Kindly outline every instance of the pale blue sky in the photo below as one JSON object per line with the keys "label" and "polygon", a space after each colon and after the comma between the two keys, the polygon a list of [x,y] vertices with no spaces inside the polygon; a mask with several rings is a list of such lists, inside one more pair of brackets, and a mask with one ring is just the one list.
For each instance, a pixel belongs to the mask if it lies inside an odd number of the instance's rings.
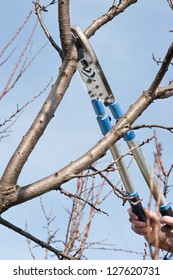
{"label": "pale blue sky", "polygon": [[[173,13],[169,7],[166,0],[138,0],[138,4],[134,5],[96,33],[90,40],[95,50],[112,89],[122,108],[126,110],[151,83],[158,68],[152,59],[152,52],[158,58],[163,56],[172,40],[172,34],[168,31],[173,28]],[[50,125],[26,164],[19,180],[19,185],[25,185],[52,173],[85,152],[102,137],[95,119],[91,104],[78,74],[76,73],[66,95]],[[42,90],[51,78],[55,79],[59,69],[60,61],[55,51],[48,45],[33,64],[11,93],[2,99],[0,103],[0,123],[16,109],[18,103],[20,107]],[[91,236],[88,241],[106,240],[110,244],[115,244],[116,248],[143,252],[144,245],[144,239],[136,235],[131,231],[127,213],[128,204],[122,208],[122,202],[113,195],[102,206],[103,210],[109,212],[109,217],[98,214],[93,221]],[[1,34],[0,49],[11,38],[25,18],[32,6],[32,1],[18,0],[14,1],[2,1],[0,8],[0,30]],[[24,229],[26,220],[30,233],[44,239],[46,234],[43,228],[45,224],[44,218],[41,212],[39,198],[13,208],[3,214],[3,217]],[[1,159],[0,172],[2,172],[10,156],[23,136],[47,95],[48,91],[28,107],[13,127],[13,131],[9,137],[0,142],[0,149]],[[95,19],[103,14],[110,6],[113,0],[89,0],[85,1],[75,0],[71,4],[71,19],[72,25],[79,25],[83,30]],[[25,239],[7,229],[0,226],[0,259],[26,259],[31,258]],[[136,123],[154,123],[172,125],[173,114],[172,107],[172,99],[161,101],[156,101],[140,118]],[[68,217],[64,209],[70,205],[70,201],[56,192],[52,192],[42,197],[47,209],[54,207],[54,215],[57,215],[56,223],[59,230],[57,239],[63,239],[65,227],[63,221]],[[1,81],[1,90],[8,73],[29,36],[31,28],[36,19],[34,14],[16,42],[18,49],[7,67],[0,69]],[[120,252],[102,251],[86,251],[86,256],[91,259],[142,259],[141,255]],[[157,134],[163,145],[163,156],[164,164],[168,168],[172,162],[173,135],[158,129]],[[59,35],[57,25],[57,13],[56,5],[49,8],[49,13],[45,13],[44,18],[52,36],[59,42]],[[132,174],[137,189],[145,201],[143,205],[147,206],[149,195],[148,188],[135,167]],[[45,43],[46,39],[39,25],[34,38],[33,53],[37,51],[40,46]],[[154,142],[144,147],[144,153],[151,166],[153,166],[154,153]],[[139,140],[145,140],[153,134],[153,130],[143,130],[136,132]],[[164,81],[165,85],[173,78],[171,68]],[[37,259],[42,258],[43,254],[43,249],[35,249]],[[69,191],[74,188],[75,182],[71,182],[65,186]],[[124,151],[126,147],[121,141],[121,145]],[[109,152],[106,159],[110,160]],[[48,1],[42,1],[44,5]]]}

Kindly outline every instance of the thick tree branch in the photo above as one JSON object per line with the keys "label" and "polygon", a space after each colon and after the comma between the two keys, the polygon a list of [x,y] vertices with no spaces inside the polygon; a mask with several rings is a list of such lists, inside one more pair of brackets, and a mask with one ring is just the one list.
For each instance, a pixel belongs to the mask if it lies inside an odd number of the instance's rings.
{"label": "thick tree branch", "polygon": [[77,55],[74,48],[73,54],[73,58],[71,61],[67,61],[63,62],[59,75],[57,79],[52,88],[48,97],[37,116],[32,125],[26,134],[23,138],[17,149],[14,153],[7,166],[2,177],[1,182],[4,185],[16,185],[18,178],[23,167],[28,157],[34,148],[38,141],[42,135],[48,124],[53,117],[56,110],[63,97],[65,92],[68,87],[74,72],[76,64]]}
{"label": "thick tree branch", "polygon": [[85,34],[88,38],[95,34],[96,31],[104,25],[113,19],[115,19],[113,18],[126,10],[124,9],[126,9],[133,4],[137,3],[138,0],[124,0],[123,2],[122,0],[120,4],[116,6],[112,6],[107,13],[106,13],[93,22],[88,27],[85,31]]}
{"label": "thick tree branch", "polygon": [[69,0],[59,0],[58,3],[58,15],[60,32],[60,36],[62,47],[63,53],[63,57],[66,58],[70,58],[70,52],[72,45],[72,38],[70,21],[69,2]]}

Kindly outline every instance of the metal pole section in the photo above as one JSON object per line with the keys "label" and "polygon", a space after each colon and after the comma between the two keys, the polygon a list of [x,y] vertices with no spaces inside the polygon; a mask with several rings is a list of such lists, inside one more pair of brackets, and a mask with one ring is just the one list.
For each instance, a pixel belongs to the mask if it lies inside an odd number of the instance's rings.
{"label": "metal pole section", "polygon": [[131,177],[129,176],[127,168],[125,162],[121,157],[122,155],[118,146],[118,143],[115,143],[110,149],[112,156],[115,162],[117,168],[120,175],[120,177],[126,190],[129,194],[135,193],[135,189],[132,182]]}
{"label": "metal pole section", "polygon": [[158,185],[155,176],[152,176],[152,173],[150,168],[147,163],[139,146],[138,142],[135,137],[134,139],[127,141],[126,141],[128,146],[131,150],[133,155],[140,170],[145,180],[151,191],[153,195],[155,200],[158,201],[158,199],[160,200],[160,204],[162,205],[166,203],[166,200],[163,194],[158,190]]}

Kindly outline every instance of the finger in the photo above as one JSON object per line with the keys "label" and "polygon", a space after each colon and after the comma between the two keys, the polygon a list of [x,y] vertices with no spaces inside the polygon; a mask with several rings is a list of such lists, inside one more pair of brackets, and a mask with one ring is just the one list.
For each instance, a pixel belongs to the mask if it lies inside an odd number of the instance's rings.
{"label": "finger", "polygon": [[145,208],[144,211],[146,215],[146,217],[150,219],[150,220],[154,222],[158,222],[159,218],[157,214],[148,209]]}
{"label": "finger", "polygon": [[161,227],[161,231],[165,233],[171,235],[169,236],[173,237],[173,227],[172,227],[168,225],[165,225]]}
{"label": "finger", "polygon": [[148,227],[147,226],[147,224],[145,222],[136,220],[129,218],[129,221],[137,227],[142,228]]}
{"label": "finger", "polygon": [[132,208],[130,208],[127,210],[130,217],[130,219],[134,220],[138,220],[138,216],[134,213],[133,214]]}
{"label": "finger", "polygon": [[146,227],[138,227],[138,226],[134,224],[133,223],[131,227],[134,232],[140,235],[146,235],[149,229],[147,228],[149,227],[144,226]]}
{"label": "finger", "polygon": [[172,227],[173,227],[173,217],[168,216],[164,216],[160,219],[160,223],[162,224],[166,224]]}

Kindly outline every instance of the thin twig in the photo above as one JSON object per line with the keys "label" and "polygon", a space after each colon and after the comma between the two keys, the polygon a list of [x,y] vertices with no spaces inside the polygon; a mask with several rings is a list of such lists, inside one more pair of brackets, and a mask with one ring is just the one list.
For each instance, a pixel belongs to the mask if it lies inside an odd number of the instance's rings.
{"label": "thin twig", "polygon": [[[31,255],[32,259],[34,259],[35,261],[36,258],[31,247],[31,242],[32,242],[28,237],[27,240],[29,251]],[[25,224],[25,230],[27,233],[28,229],[27,231],[28,226],[26,221]]]}
{"label": "thin twig", "polygon": [[30,18],[33,12],[33,10],[31,10],[25,20],[19,28],[18,30],[10,40],[4,47],[0,52],[0,57],[3,55],[6,50],[12,43],[16,38],[24,27]]}
{"label": "thin twig", "polygon": [[27,42],[26,42],[25,46],[22,51],[21,54],[20,54],[18,59],[10,76],[8,80],[4,89],[0,95],[0,99],[9,92],[11,88],[13,88],[16,83],[20,77],[22,73],[21,74],[19,73],[18,77],[17,77],[15,82],[14,80],[14,82],[10,87],[10,83],[11,83],[13,78],[16,73],[17,69],[18,69],[23,57],[26,52],[28,48],[31,43],[31,41],[33,37],[37,26],[37,21],[34,25],[34,26],[29,37]]}
{"label": "thin twig", "polygon": [[12,122],[6,127],[1,131],[0,132],[0,136],[1,134],[0,139],[1,140],[5,137],[9,136],[12,131],[13,130],[9,130],[17,121],[20,117],[22,113],[21,111],[20,114],[12,121],[14,122]]}
{"label": "thin twig", "polygon": [[107,213],[100,209],[96,208],[93,204],[79,196],[78,195],[67,192],[67,191],[60,187],[59,189],[58,187],[58,191],[60,191],[60,193],[64,194],[64,195],[69,197],[72,198],[78,199],[84,202],[95,209],[97,212],[100,212],[108,216],[108,213]]}
{"label": "thin twig", "polygon": [[[156,63],[158,65],[163,63],[163,60],[160,58],[156,59],[155,55],[154,54],[153,52],[152,57],[152,58]],[[171,62],[170,65],[173,65],[173,62]]]}
{"label": "thin twig", "polygon": [[[46,225],[47,226],[43,227],[47,229],[47,242],[45,242],[49,245],[56,242],[55,239],[56,234],[58,231],[58,229],[52,232],[51,227],[52,222],[54,221],[56,217],[53,217],[52,219],[52,214],[53,208],[50,209],[50,213],[48,215],[45,209],[45,207],[42,200],[42,197],[40,197],[40,202],[42,211],[44,215],[46,221]],[[48,259],[49,255],[49,251],[46,247],[45,251],[45,255],[44,259]]]}
{"label": "thin twig", "polygon": [[0,67],[2,67],[10,58],[17,48],[18,47],[14,47],[13,49],[7,57],[0,63]]}
{"label": "thin twig", "polygon": [[160,68],[153,81],[149,89],[148,90],[148,95],[152,95],[150,96],[155,99],[156,97],[155,98],[155,93],[157,89],[163,78],[168,70],[168,68],[172,60],[173,56],[173,42],[169,47],[169,48],[162,63]]}
{"label": "thin twig", "polygon": [[167,130],[172,133],[173,133],[173,126],[167,126],[156,124],[142,124],[138,125],[135,125],[130,128],[134,130],[145,128],[150,128],[148,129],[154,128],[158,128],[162,129]]}
{"label": "thin twig", "polygon": [[[11,116],[4,120],[4,122],[0,124],[0,128],[1,127],[7,124],[7,122],[11,122],[12,119],[18,114],[22,111],[30,104],[36,100],[34,99],[36,99],[42,95],[48,88],[50,85],[52,81],[52,78],[51,78],[47,85],[45,87],[41,92],[40,90],[40,93],[35,96],[30,100],[22,106],[19,108],[18,104],[17,107],[16,111],[12,114],[11,115]],[[2,132],[4,131],[0,132],[0,135]]]}
{"label": "thin twig", "polygon": [[47,45],[47,43],[45,43],[35,54],[27,64],[26,63],[26,62],[28,58],[28,56],[24,63],[19,73],[10,87],[7,88],[9,89],[5,92],[7,93],[13,88],[14,88],[15,85],[24,73],[29,67],[40,53]]}

